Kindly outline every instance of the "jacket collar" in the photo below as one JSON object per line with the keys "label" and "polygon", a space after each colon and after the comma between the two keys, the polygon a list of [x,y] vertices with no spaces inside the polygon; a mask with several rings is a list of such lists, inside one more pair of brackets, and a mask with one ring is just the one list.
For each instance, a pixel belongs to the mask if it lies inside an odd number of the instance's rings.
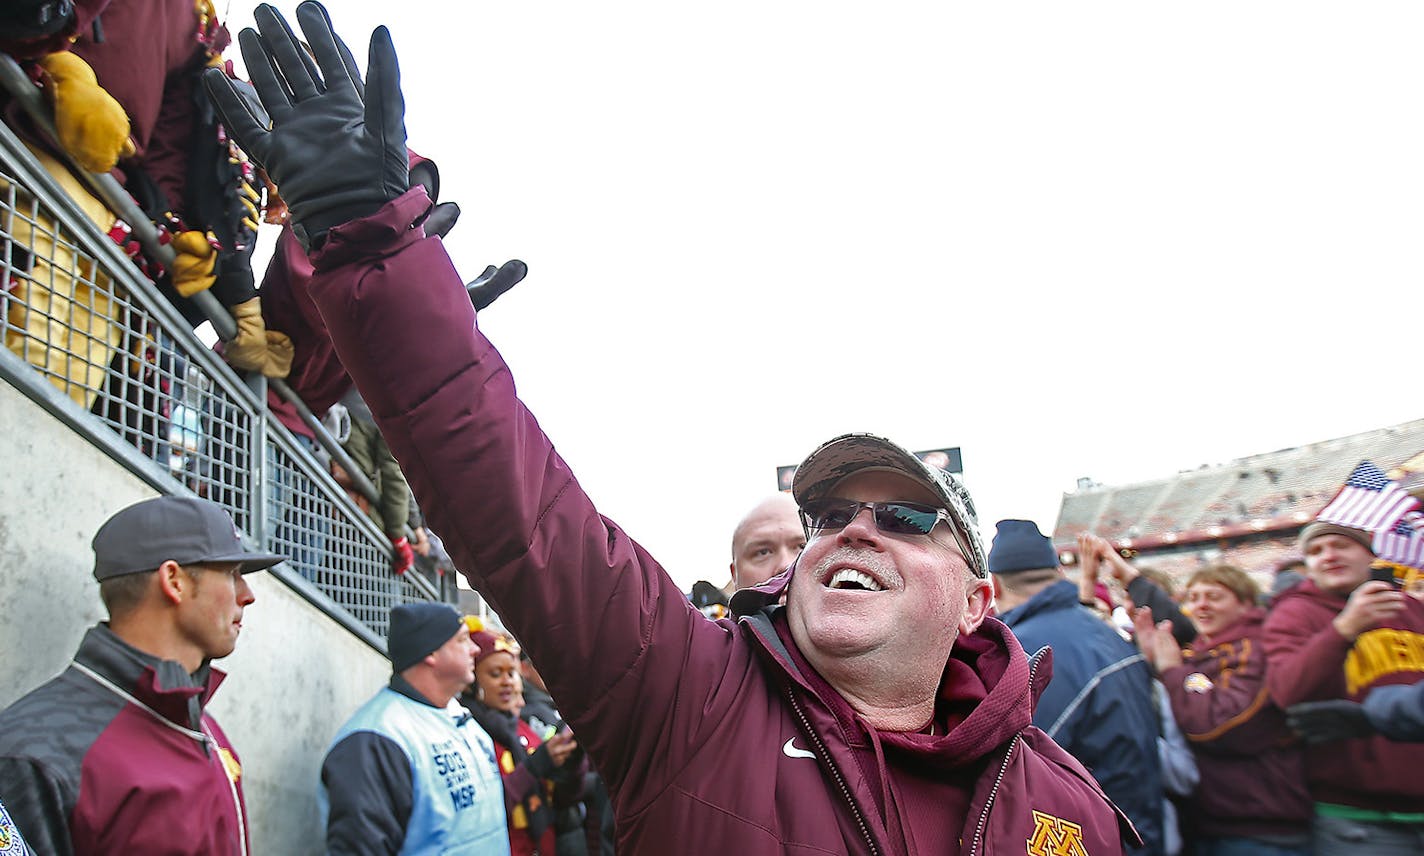
{"label": "jacket collar", "polygon": [[203,709],[226,676],[222,671],[212,668],[206,660],[198,671],[190,674],[182,665],[174,661],[161,659],[129,644],[112,632],[106,623],[101,623],[88,630],[73,659],[106,678],[172,722],[194,730],[200,730]]}
{"label": "jacket collar", "polygon": [[412,685],[400,673],[393,673],[388,685],[391,690],[426,706],[440,709]]}
{"label": "jacket collar", "polygon": [[[955,767],[989,756],[1031,722],[1033,704],[1051,676],[1051,658],[1044,655],[1033,665],[1007,627],[997,619],[989,618],[974,633],[958,637],[940,684],[935,714],[938,734],[879,732],[886,745],[938,766]],[[839,698],[827,698],[836,692],[820,678],[792,647],[783,606],[773,605],[740,620],[765,656],[813,704],[843,721],[848,704]]]}
{"label": "jacket collar", "polygon": [[1003,613],[999,618],[1009,626],[1043,613],[1081,608],[1078,598],[1078,586],[1069,580],[1064,579],[1049,585],[1035,594],[1027,601]]}

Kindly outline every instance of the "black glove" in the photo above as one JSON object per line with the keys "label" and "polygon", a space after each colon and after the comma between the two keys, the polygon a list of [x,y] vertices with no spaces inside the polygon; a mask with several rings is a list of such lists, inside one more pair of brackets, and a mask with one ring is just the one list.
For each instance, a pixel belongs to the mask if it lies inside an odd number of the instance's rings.
{"label": "black glove", "polygon": [[1347,700],[1328,700],[1324,701],[1300,703],[1287,708],[1287,719],[1289,727],[1296,732],[1308,743],[1313,744],[1369,736],[1377,733],[1365,714],[1363,705]]}
{"label": "black glove", "polygon": [[453,202],[438,203],[433,207],[423,223],[424,233],[429,236],[438,236],[443,239],[455,225],[461,213],[458,204]]}
{"label": "black glove", "polygon": [[72,0],[7,0],[0,12],[0,39],[6,42],[36,40],[59,33],[72,23],[75,17],[75,9]]}
{"label": "black glove", "polygon": [[308,1],[297,7],[296,15],[316,62],[312,61],[279,13],[270,5],[262,4],[253,13],[260,33],[249,28],[240,33],[242,54],[263,107],[271,121],[270,131],[249,107],[220,69],[208,69],[203,81],[238,144],[272,177],[291,213],[297,238],[308,248],[319,242],[330,228],[373,213],[408,189],[408,165],[398,64],[387,28],[379,26],[371,36],[368,62],[370,90],[366,89],[350,52],[332,30],[327,12],[319,3]]}
{"label": "black glove", "polygon": [[542,744],[526,756],[523,763],[537,779],[545,779],[550,778],[557,768],[550,756],[546,745]]}
{"label": "black glove", "polygon": [[523,280],[527,273],[527,266],[520,260],[511,260],[497,269],[491,265],[475,280],[465,285],[477,313],[486,308],[500,296]]}

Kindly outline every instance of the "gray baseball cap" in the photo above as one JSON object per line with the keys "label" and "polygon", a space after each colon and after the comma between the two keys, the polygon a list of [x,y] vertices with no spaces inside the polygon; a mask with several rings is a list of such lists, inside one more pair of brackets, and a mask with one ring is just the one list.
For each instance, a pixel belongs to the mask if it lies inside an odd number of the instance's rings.
{"label": "gray baseball cap", "polygon": [[133,504],[114,514],[97,531],[92,542],[95,555],[94,578],[100,581],[115,577],[153,571],[170,559],[182,565],[240,562],[240,572],[244,574],[268,568],[284,560],[285,556],[247,551],[241,542],[239,531],[228,513],[215,503],[187,496],[163,496]]}
{"label": "gray baseball cap", "polygon": [[981,579],[987,576],[987,560],[978,528],[977,515],[972,499],[956,476],[921,460],[911,452],[887,439],[870,434],[858,433],[839,436],[823,444],[809,455],[796,470],[792,485],[792,494],[798,505],[828,496],[838,484],[851,475],[862,470],[877,470],[897,472],[923,485],[941,500],[951,519],[956,539],[972,572]]}

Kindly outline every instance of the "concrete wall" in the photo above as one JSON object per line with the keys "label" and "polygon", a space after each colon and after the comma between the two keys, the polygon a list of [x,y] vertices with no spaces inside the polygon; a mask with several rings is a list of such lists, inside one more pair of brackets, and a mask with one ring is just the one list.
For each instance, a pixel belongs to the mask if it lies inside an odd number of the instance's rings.
{"label": "concrete wall", "polygon": [[[91,535],[109,515],[128,504],[155,495],[152,489],[9,385],[0,380],[0,455],[5,471],[0,481],[0,704],[1,708],[65,668],[86,628],[105,617],[92,576]],[[322,852],[315,798],[320,762],[330,737],[351,712],[389,678],[389,665],[383,656],[334,623],[265,571],[249,577],[257,599],[247,612],[237,652],[217,664],[230,674],[210,708],[241,754],[254,853],[306,854]]]}

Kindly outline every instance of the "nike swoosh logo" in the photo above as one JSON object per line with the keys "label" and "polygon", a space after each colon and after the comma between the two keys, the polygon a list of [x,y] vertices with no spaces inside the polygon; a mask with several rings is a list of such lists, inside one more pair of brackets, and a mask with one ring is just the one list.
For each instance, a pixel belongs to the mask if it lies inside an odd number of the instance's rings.
{"label": "nike swoosh logo", "polygon": [[783,753],[788,757],[793,758],[816,758],[813,752],[801,749],[794,746],[794,737],[786,741],[782,748]]}

